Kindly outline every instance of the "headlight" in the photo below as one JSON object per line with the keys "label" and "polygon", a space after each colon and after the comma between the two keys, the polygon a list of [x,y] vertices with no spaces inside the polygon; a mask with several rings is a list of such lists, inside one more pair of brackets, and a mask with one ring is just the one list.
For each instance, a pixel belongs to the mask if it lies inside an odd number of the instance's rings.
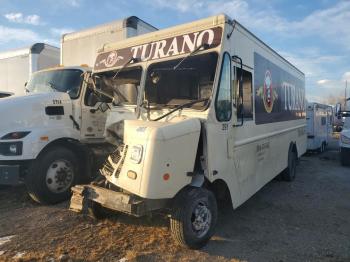
{"label": "headlight", "polygon": [[0,155],[7,156],[17,156],[22,154],[23,143],[21,142],[7,142],[3,143],[0,143]]}
{"label": "headlight", "polygon": [[343,135],[341,135],[341,142],[345,144],[350,144],[350,138],[347,137]]}
{"label": "headlight", "polygon": [[131,152],[130,159],[136,163],[139,164],[141,162],[143,151],[143,146],[141,145],[136,145],[131,148]]}
{"label": "headlight", "polygon": [[14,139],[12,140],[24,138],[26,136],[31,132],[29,131],[26,131],[22,132],[12,132],[7,134],[2,137],[1,136],[1,140],[5,140]]}

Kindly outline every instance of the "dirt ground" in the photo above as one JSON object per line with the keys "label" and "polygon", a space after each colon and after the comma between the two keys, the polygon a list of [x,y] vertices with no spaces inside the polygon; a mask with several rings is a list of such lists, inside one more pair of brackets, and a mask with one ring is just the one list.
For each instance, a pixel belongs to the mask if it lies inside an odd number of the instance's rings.
{"label": "dirt ground", "polygon": [[234,211],[228,208],[220,212],[216,234],[206,247],[198,251],[187,250],[174,244],[169,233],[167,218],[160,216],[149,218],[137,219],[122,215],[114,216],[104,220],[96,221],[68,210],[68,203],[51,206],[41,206],[35,203],[26,195],[24,187],[0,189],[0,261],[131,261],[267,261],[271,262],[298,261],[350,261],[350,168],[340,167],[336,142],[334,141],[323,155],[313,154],[302,157],[298,167],[296,180],[290,183],[273,180],[243,205]]}

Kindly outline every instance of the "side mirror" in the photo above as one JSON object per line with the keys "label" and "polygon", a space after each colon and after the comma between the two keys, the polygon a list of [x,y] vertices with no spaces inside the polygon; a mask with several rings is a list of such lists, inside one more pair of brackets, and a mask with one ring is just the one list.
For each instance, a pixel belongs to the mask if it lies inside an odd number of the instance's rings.
{"label": "side mirror", "polygon": [[109,109],[110,109],[109,105],[106,103],[102,103],[99,105],[99,109],[101,112],[105,112]]}
{"label": "side mirror", "polygon": [[88,97],[87,102],[87,106],[94,107],[97,103],[98,101],[99,103],[100,99],[94,92],[91,92]]}

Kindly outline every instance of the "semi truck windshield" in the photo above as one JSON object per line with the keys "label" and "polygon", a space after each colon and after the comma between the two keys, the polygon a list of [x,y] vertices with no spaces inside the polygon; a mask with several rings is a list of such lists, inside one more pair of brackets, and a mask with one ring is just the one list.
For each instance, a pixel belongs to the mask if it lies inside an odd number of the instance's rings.
{"label": "semi truck windshield", "polygon": [[206,98],[210,98],[212,91],[218,57],[217,53],[207,53],[207,54],[192,56],[183,61],[179,67],[176,67],[182,59],[178,59],[169,61],[152,64],[148,70],[145,89],[145,97],[150,105],[160,105],[160,106],[173,108],[190,102],[203,99],[203,102],[193,104],[189,106],[196,109],[202,109],[208,104]]}
{"label": "semi truck windshield", "polygon": [[82,71],[78,69],[61,69],[59,70],[43,71],[34,74],[31,79],[28,83],[26,87],[29,92],[50,92],[54,91],[59,92],[65,92],[69,94],[72,99],[77,98],[79,95],[82,79]]}

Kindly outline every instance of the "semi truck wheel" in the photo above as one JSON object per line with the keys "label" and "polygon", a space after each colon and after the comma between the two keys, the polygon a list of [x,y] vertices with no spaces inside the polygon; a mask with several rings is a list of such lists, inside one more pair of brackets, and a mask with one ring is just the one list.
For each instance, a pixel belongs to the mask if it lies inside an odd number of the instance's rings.
{"label": "semi truck wheel", "polygon": [[79,162],[75,154],[70,150],[64,147],[54,147],[45,152],[38,157],[33,164],[29,172],[25,178],[25,183],[29,193],[33,200],[40,203],[53,204],[67,200],[71,195],[71,187],[78,181],[80,174],[80,169]]}
{"label": "semi truck wheel", "polygon": [[296,171],[297,157],[296,152],[290,149],[288,155],[288,164],[287,168],[283,171],[282,176],[283,180],[288,181],[292,181],[294,180],[296,175]]}
{"label": "semi truck wheel", "polygon": [[176,200],[170,220],[170,225],[171,233],[175,241],[181,245],[186,246],[192,249],[199,249],[207,243],[214,233],[217,220],[217,203],[214,194],[207,189],[190,187],[185,189],[180,194]]}

